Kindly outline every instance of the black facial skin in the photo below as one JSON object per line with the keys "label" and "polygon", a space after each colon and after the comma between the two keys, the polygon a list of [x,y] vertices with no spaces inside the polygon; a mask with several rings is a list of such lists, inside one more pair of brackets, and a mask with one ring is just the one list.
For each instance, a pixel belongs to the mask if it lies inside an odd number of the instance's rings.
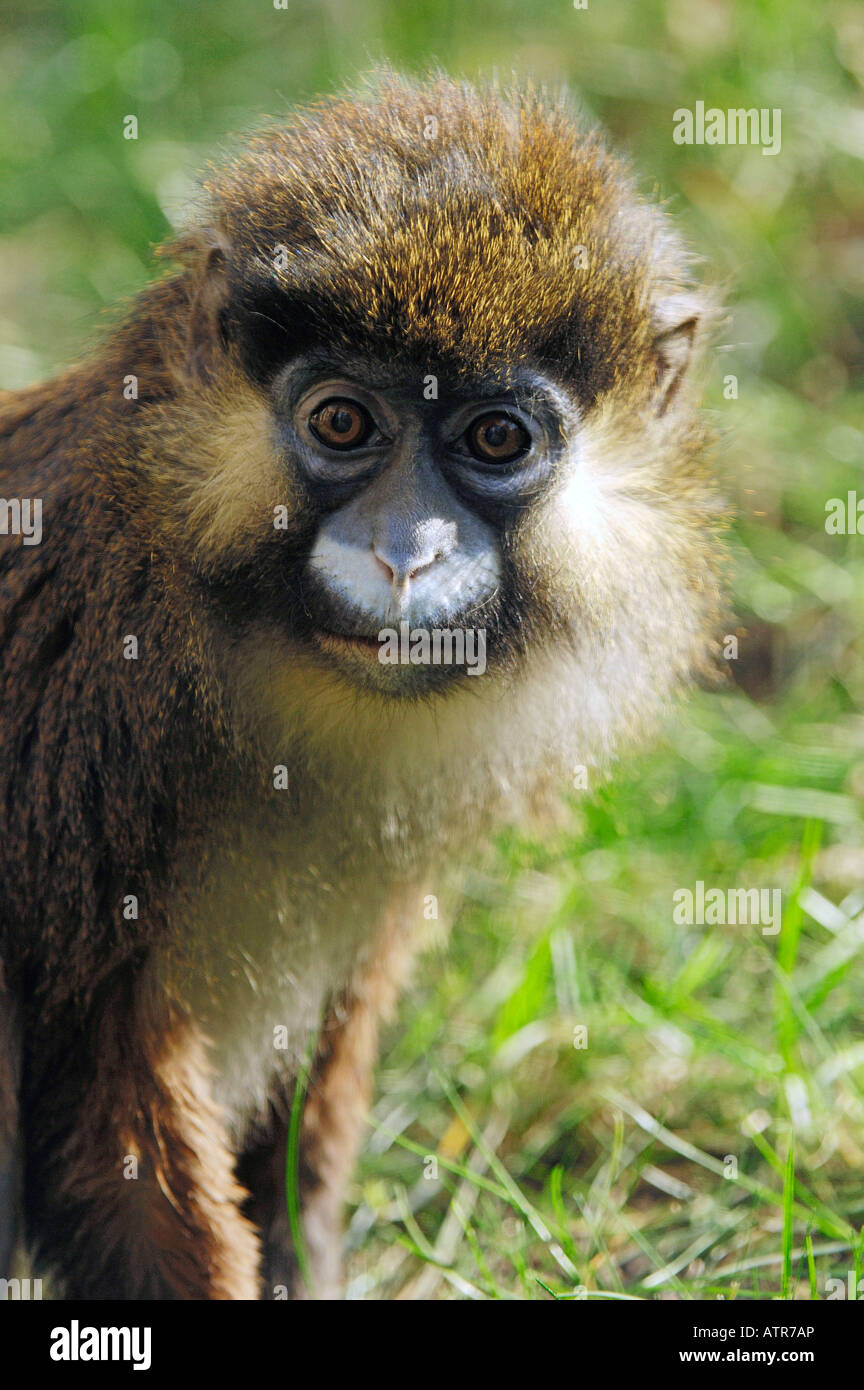
{"label": "black facial skin", "polygon": [[[513,665],[538,638],[554,629],[555,617],[546,610],[537,579],[520,572],[513,558],[513,544],[525,515],[559,482],[561,462],[577,421],[573,401],[549,379],[528,370],[509,373],[507,378],[473,377],[433,363],[389,363],[337,357],[318,350],[295,357],[271,375],[266,387],[272,406],[275,444],[293,481],[305,494],[293,532],[277,534],[256,574],[250,569],[247,586],[236,574],[220,589],[235,621],[272,619],[318,659],[337,666],[354,683],[405,698],[447,689],[468,679],[465,667],[450,664],[362,670],[363,663],[322,652],[318,639],[322,633],[375,643],[382,623],[370,625],[369,613],[327,584],[309,563],[321,526],[339,526],[338,512],[345,507],[348,536],[358,501],[391,486],[398,505],[422,526],[425,518],[460,516],[458,546],[476,532],[487,533],[498,553],[501,577],[491,592],[429,622],[413,613],[412,626],[484,629],[487,669]],[[514,458],[477,458],[479,444],[522,444]],[[435,378],[438,399],[427,399],[430,376]],[[339,425],[352,447],[338,447]],[[348,414],[338,414],[344,400]]]}
{"label": "black facial skin", "polygon": [[[298,358],[275,376],[269,384],[280,447],[296,462],[308,489],[323,511],[339,505],[392,459],[391,448],[411,428],[416,433],[414,448],[433,458],[455,494],[465,498],[478,514],[500,528],[517,520],[555,481],[556,466],[565,446],[563,415],[569,405],[558,388],[535,373],[523,371],[506,382],[493,378],[463,377],[456,383],[430,364],[402,368],[360,360],[338,359],[319,353]],[[303,425],[315,405],[344,396],[351,396],[370,412],[378,428],[366,444],[346,452],[329,449]],[[512,416],[526,430],[531,446],[524,456],[513,461],[481,461],[472,455],[464,436],[475,419],[491,412]],[[423,398],[429,376],[437,382],[437,400]]]}
{"label": "black facial skin", "polygon": [[[497,549],[502,577],[489,593],[430,621],[415,614],[412,626],[484,629],[488,666],[500,664],[524,649],[530,630],[543,618],[542,603],[527,604],[526,583],[512,562],[512,544],[524,515],[556,483],[566,442],[565,421],[573,406],[551,382],[526,371],[507,380],[463,378],[456,385],[430,368],[402,369],[317,355],[296,359],[273,378],[270,387],[278,445],[301,480],[321,521],[345,507],[348,538],[354,523],[352,501],[365,492],[386,491],[379,481],[390,471],[397,506],[409,509],[415,521],[460,515],[459,544],[470,562],[472,532],[482,532]],[[370,626],[369,614],[323,582],[314,568],[298,567],[291,584],[310,622],[303,635],[331,634],[376,644],[381,621]],[[375,670],[373,685],[403,696],[443,688],[466,678],[465,668],[454,665]],[[477,457],[484,443],[515,455],[504,459]],[[425,400],[432,375],[436,378],[438,399]],[[366,685],[365,675],[351,662],[350,677]],[[357,443],[341,448],[340,429]]]}

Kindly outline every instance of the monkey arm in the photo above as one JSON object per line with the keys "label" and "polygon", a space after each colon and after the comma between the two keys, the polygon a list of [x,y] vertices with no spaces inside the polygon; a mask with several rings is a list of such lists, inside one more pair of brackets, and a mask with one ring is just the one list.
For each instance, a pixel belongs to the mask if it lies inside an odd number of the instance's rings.
{"label": "monkey arm", "polygon": [[[295,1084],[274,1092],[262,1120],[254,1127],[237,1166],[238,1178],[251,1194],[245,1212],[262,1235],[262,1298],[332,1299],[341,1296],[341,1218],[345,1189],[360,1147],[371,1094],[380,1023],[392,1012],[411,956],[411,938],[399,894],[364,965],[358,969],[348,988],[331,1002],[318,1042],[303,1097]],[[306,1262],[295,1250],[286,1198],[288,1136],[295,1095],[303,1106],[299,1150],[298,1195]]]}
{"label": "monkey arm", "polygon": [[111,985],[97,1021],[76,1032],[56,1029],[67,1040],[62,1055],[43,1062],[30,1095],[25,1210],[37,1261],[57,1272],[65,1298],[92,1299],[240,1300],[257,1298],[258,1239],[238,1207],[243,1191],[237,1186],[221,1113],[212,1100],[204,1042],[189,1022],[127,979]]}
{"label": "monkey arm", "polygon": [[18,1216],[20,1201],[20,1125],[18,1109],[18,1097],[20,1062],[19,1028],[15,1003],[5,985],[3,968],[0,962],[0,1278],[9,1277],[18,1231]]}

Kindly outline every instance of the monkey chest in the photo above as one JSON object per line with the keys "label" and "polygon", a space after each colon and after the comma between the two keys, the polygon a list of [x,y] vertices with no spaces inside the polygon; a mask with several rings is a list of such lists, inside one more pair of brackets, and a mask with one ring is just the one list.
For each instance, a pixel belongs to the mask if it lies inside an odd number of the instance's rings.
{"label": "monkey chest", "polygon": [[184,896],[188,905],[172,924],[170,938],[157,963],[160,985],[192,1016],[207,1039],[211,1054],[214,1093],[237,1129],[264,1104],[275,1077],[295,1074],[320,1026],[330,1000],[348,985],[364,945],[374,932],[381,906],[374,891],[369,898],[353,891],[337,876],[287,861],[275,868],[271,856],[245,856],[222,864],[196,892]]}

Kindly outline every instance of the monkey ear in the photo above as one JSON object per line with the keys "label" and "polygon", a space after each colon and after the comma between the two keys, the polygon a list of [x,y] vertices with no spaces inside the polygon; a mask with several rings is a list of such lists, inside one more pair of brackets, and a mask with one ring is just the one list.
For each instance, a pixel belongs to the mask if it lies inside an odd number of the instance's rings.
{"label": "monkey ear", "polygon": [[219,231],[208,231],[197,243],[197,253],[189,272],[192,281],[186,330],[185,353],[185,371],[189,378],[203,382],[210,380],[213,376],[227,344],[222,312],[228,301],[229,290],[227,269],[230,244]]}
{"label": "monkey ear", "polygon": [[674,399],[691,361],[700,315],[699,307],[695,299],[684,294],[667,297],[657,307],[654,315],[656,332],[653,342],[656,376],[656,413],[662,415]]}

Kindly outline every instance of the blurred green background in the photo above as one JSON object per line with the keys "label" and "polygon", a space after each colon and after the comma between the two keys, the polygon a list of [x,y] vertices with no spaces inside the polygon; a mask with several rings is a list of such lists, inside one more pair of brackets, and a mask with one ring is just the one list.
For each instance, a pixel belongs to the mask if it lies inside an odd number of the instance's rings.
{"label": "blurred green background", "polygon": [[[448,950],[433,940],[386,1043],[368,1146],[351,1193],[349,1294],[367,1298],[824,1297],[864,1271],[864,1043],[862,947],[864,936],[862,537],[825,534],[825,501],[864,488],[861,364],[864,335],[864,11],[859,4],[769,0],[615,0],[578,10],[564,0],[290,0],[282,11],[270,1],[6,3],[0,25],[0,387],[23,387],[85,350],[108,313],[153,275],[152,249],[184,215],[200,167],[263,117],[341,85],[380,59],[415,72],[433,64],[475,78],[522,74],[569,87],[578,106],[632,156],[646,190],[668,201],[731,307],[708,369],[708,402],[721,432],[725,488],[737,511],[732,572],[740,649],[725,690],[699,694],[673,716],[662,747],[621,767],[613,784],[576,797],[543,834],[506,833],[470,874]],[[715,887],[782,887],[786,911],[779,938],[750,927],[674,926],[672,892],[702,880]],[[782,152],[773,158],[752,147],[674,145],[672,112],[702,100],[709,106],[782,109]],[[138,141],[122,138],[124,116],[139,118]],[[587,1048],[572,1045],[577,1026],[587,1026]]]}

